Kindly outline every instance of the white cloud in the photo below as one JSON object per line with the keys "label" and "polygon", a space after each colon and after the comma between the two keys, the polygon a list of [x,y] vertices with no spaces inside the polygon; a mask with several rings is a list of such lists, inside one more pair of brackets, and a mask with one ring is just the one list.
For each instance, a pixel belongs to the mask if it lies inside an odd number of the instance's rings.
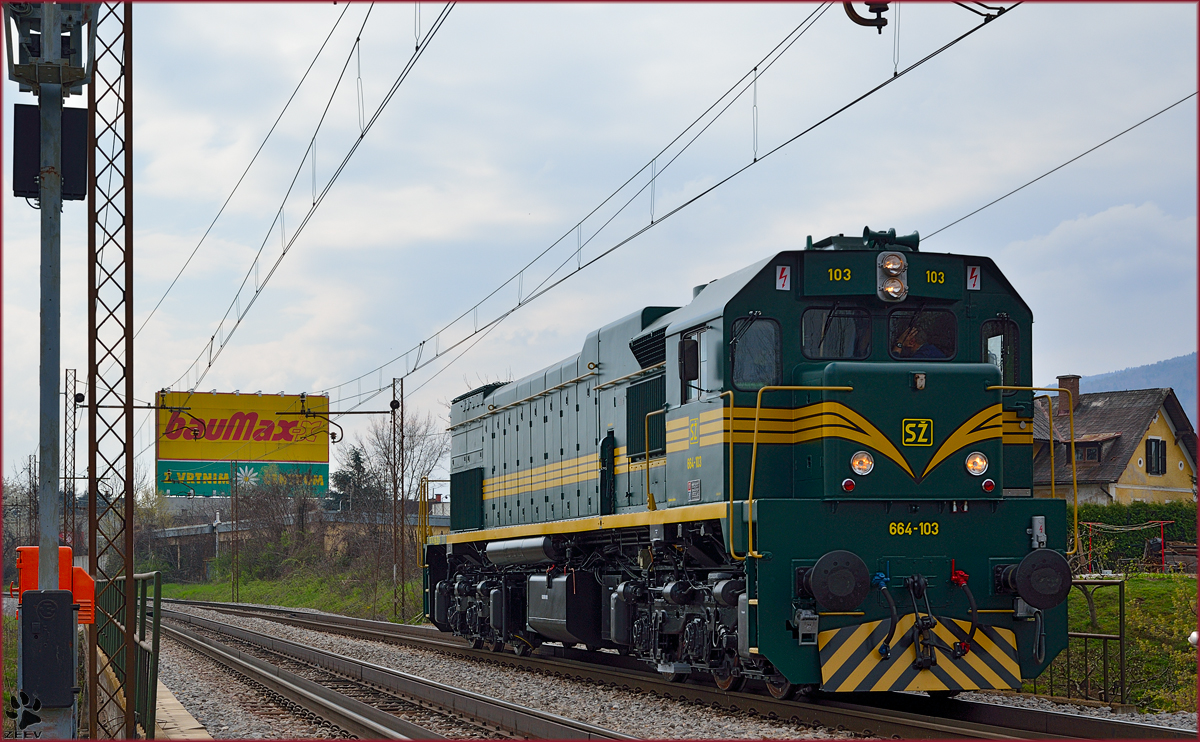
{"label": "white cloud", "polygon": [[1092,375],[1126,367],[1143,365],[1194,351],[1196,334],[1196,217],[1172,218],[1153,203],[1117,205],[1095,214],[1084,214],[1059,224],[1050,233],[1007,245],[996,260],[1034,311],[1035,378],[1041,383],[1058,374]]}

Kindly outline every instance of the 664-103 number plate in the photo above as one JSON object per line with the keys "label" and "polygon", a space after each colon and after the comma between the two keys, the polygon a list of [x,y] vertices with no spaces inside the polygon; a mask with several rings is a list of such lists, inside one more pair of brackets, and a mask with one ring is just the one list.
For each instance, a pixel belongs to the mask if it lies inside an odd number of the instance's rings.
{"label": "664-103 number plate", "polygon": [[933,522],[889,522],[889,535],[898,536],[916,535],[925,536],[936,536],[939,532],[939,523],[935,521]]}

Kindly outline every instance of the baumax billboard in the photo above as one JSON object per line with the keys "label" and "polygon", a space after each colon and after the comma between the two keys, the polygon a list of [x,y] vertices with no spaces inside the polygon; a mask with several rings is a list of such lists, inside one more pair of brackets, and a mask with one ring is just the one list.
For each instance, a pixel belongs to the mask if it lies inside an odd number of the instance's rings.
{"label": "baumax billboard", "polygon": [[[300,395],[167,392],[157,393],[156,432],[157,483],[159,491],[169,495],[229,496],[231,473],[241,485],[284,483],[309,486],[320,497],[328,488],[329,437],[327,420],[328,396]],[[316,417],[299,414],[304,410],[321,415]]]}

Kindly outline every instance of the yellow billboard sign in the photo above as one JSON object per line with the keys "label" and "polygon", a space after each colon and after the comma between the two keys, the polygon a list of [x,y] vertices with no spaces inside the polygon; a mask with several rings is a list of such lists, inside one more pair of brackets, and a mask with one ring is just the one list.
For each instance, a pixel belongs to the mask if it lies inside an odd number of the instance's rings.
{"label": "yellow billboard sign", "polygon": [[[302,402],[300,395],[166,392],[157,392],[157,460],[192,461],[243,461],[329,463],[328,404],[328,396],[307,395]],[[316,413],[321,417],[312,417],[300,414],[304,410]]]}

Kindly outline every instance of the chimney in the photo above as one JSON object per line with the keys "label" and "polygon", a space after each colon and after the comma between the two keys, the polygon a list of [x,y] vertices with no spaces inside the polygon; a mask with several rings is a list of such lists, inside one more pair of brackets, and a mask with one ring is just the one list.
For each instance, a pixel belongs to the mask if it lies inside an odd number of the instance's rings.
{"label": "chimney", "polygon": [[[1057,377],[1058,383],[1058,388],[1068,391],[1071,396],[1072,405],[1078,405],[1080,393],[1079,392],[1079,381],[1081,377],[1077,375],[1061,375]],[[1055,407],[1056,415],[1066,415],[1068,411],[1067,402],[1064,395],[1060,395],[1060,400],[1056,400]]]}

